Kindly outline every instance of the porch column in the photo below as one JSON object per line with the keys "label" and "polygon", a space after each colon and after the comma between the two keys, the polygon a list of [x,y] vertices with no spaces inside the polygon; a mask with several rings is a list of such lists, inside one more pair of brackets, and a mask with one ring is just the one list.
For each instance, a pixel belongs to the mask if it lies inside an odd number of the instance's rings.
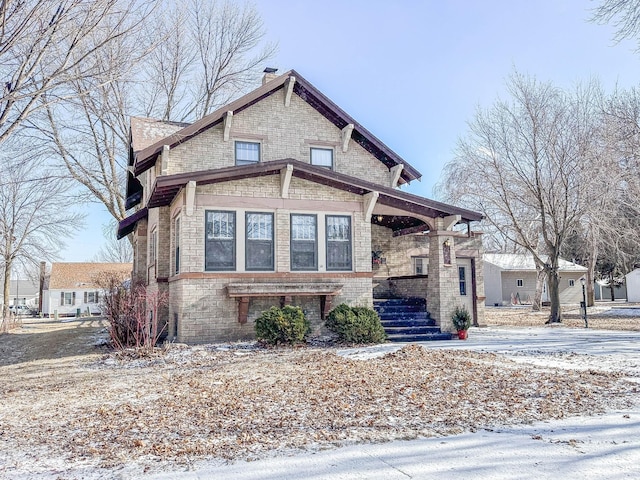
{"label": "porch column", "polygon": [[443,332],[453,332],[454,330],[450,317],[454,310],[459,292],[459,285],[458,272],[455,254],[454,238],[451,231],[444,230],[443,218],[435,218],[436,228],[429,233],[429,266],[427,284],[427,308],[431,315]]}

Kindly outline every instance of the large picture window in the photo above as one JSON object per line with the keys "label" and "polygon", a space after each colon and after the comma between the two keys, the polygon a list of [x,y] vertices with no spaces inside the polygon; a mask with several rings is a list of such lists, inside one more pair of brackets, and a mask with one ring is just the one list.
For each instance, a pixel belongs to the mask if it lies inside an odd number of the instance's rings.
{"label": "large picture window", "polygon": [[291,214],[291,233],[290,254],[291,270],[317,270],[317,219],[316,215],[302,214]]}
{"label": "large picture window", "polygon": [[310,150],[311,164],[324,167],[331,169],[333,168],[333,149],[321,148],[311,148]]}
{"label": "large picture window", "polygon": [[246,270],[274,270],[274,240],[273,217],[273,213],[246,213],[246,242],[245,246],[246,250]]}
{"label": "large picture window", "polygon": [[235,141],[235,161],[236,165],[247,165],[257,163],[260,161],[260,143],[253,142]]}
{"label": "large picture window", "polygon": [[205,242],[205,270],[210,271],[231,270],[235,270],[235,239],[236,221],[234,212],[218,211],[206,211]]}
{"label": "large picture window", "polygon": [[352,270],[351,227],[351,218],[347,216],[336,216],[328,215],[326,218],[326,234],[327,270]]}

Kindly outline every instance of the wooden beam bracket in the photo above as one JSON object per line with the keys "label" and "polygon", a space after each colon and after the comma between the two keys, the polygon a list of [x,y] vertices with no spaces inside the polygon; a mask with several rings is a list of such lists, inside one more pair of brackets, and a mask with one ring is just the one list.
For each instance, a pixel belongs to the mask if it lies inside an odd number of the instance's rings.
{"label": "wooden beam bracket", "polygon": [[224,115],[224,124],[223,139],[225,142],[229,141],[230,137],[230,133],[232,125],[233,115],[233,111],[227,111]]}
{"label": "wooden beam bracket", "polygon": [[342,129],[342,152],[345,153],[348,151],[349,142],[351,138],[353,130],[354,130],[354,124],[351,123],[347,125]]}

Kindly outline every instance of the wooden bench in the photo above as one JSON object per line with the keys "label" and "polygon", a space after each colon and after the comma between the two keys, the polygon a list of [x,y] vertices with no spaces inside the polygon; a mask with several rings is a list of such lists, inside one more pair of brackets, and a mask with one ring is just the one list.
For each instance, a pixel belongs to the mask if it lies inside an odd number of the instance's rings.
{"label": "wooden bench", "polygon": [[343,286],[342,284],[327,282],[316,283],[310,282],[283,282],[281,283],[232,283],[227,285],[228,297],[237,298],[238,302],[238,321],[242,324],[246,323],[248,318],[249,301],[251,297],[280,297],[280,303],[281,307],[290,304],[294,296],[320,296],[320,313],[323,321],[331,307],[333,298],[341,293]]}

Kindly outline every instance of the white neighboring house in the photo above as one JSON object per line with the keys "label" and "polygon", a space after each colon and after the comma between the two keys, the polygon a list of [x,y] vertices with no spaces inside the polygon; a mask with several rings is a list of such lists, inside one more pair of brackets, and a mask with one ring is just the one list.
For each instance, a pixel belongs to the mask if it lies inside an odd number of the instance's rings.
{"label": "white neighboring house", "polygon": [[[7,305],[11,306],[18,305],[27,307],[29,310],[33,309],[37,310],[38,308],[39,288],[38,281],[28,280],[22,280],[10,279],[10,294]],[[4,304],[3,292],[0,290],[0,306]]]}
{"label": "white neighboring house", "polygon": [[[519,304],[530,304],[535,295],[536,279],[537,274],[533,257],[529,254],[515,254],[487,253],[483,256],[483,267],[485,290],[485,306],[495,306]],[[579,304],[582,299],[582,289],[580,279],[587,274],[587,268],[559,258],[560,286],[560,300],[562,304]],[[542,302],[549,302],[547,281],[545,280],[543,287]]]}
{"label": "white neighboring house", "polygon": [[627,302],[640,302],[640,268],[636,268],[625,276],[626,280],[627,294]]}
{"label": "white neighboring house", "polygon": [[46,277],[43,292],[43,314],[47,316],[54,316],[56,313],[61,316],[92,314],[101,314],[100,304],[101,290],[96,281],[99,275],[106,272],[122,276],[123,280],[131,278],[132,263],[53,263],[50,274]]}

